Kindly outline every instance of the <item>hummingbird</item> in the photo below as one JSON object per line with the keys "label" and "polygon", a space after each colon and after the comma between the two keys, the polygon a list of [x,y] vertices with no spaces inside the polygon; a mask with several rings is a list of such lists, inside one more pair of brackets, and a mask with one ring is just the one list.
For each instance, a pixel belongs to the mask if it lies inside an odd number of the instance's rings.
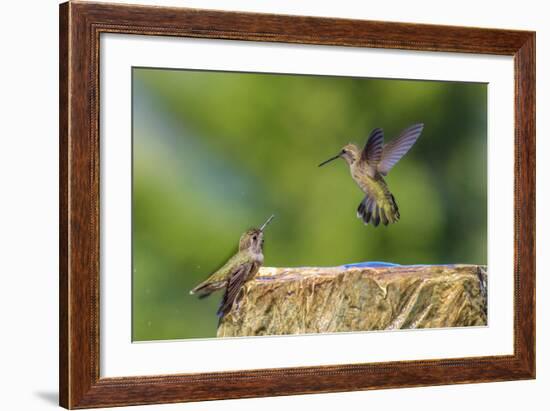
{"label": "hummingbird", "polygon": [[398,137],[384,145],[384,136],[382,128],[375,128],[371,132],[362,151],[356,144],[348,144],[335,156],[321,163],[319,167],[339,158],[343,158],[349,166],[352,178],[366,195],[357,208],[357,215],[366,225],[371,224],[377,228],[381,221],[384,225],[397,222],[400,217],[398,206],[384,179],[392,168],[410,149],[418,139],[424,127],[421,122],[404,129]]}
{"label": "hummingbird", "polygon": [[225,292],[218,310],[217,314],[220,319],[229,312],[237,298],[244,284],[255,276],[264,261],[263,251],[264,239],[264,230],[274,217],[272,214],[260,228],[253,228],[248,230],[241,235],[237,253],[230,258],[224,265],[211,275],[204,281],[191,290],[190,294],[195,294],[202,298],[209,296],[213,292],[225,288]]}

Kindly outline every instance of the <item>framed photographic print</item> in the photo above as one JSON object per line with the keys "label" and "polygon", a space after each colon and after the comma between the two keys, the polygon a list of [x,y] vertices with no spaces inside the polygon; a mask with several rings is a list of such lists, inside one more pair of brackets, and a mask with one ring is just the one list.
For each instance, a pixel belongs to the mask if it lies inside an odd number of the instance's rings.
{"label": "framed photographic print", "polygon": [[71,2],[60,5],[60,404],[69,409],[524,379],[535,378],[535,32],[214,11],[177,8]]}

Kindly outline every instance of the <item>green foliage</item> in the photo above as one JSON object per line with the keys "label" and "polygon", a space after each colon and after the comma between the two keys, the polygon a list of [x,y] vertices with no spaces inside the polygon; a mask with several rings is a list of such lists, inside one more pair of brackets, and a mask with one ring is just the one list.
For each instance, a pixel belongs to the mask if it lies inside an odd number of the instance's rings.
{"label": "green foliage", "polygon": [[[486,141],[487,89],[486,84],[287,75],[227,73],[149,69],[133,69],[133,340],[215,337],[217,320],[215,313],[221,295],[199,300],[188,291],[219,267],[235,250],[242,231],[262,223],[272,212],[277,216],[266,232],[265,266],[315,266],[379,260],[404,264],[435,263],[459,263],[486,264],[487,222],[487,156]],[[317,164],[336,153],[349,141],[362,146],[372,127],[383,127],[388,141],[414,122],[426,123],[420,140],[386,178],[400,208],[401,221],[388,227],[365,227],[354,213],[362,197],[343,160],[318,169]]]}

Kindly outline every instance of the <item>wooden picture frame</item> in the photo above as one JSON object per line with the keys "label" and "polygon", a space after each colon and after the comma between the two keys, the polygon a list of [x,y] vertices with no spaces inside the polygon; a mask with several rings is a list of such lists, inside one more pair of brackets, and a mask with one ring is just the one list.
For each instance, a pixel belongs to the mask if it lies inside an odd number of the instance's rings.
{"label": "wooden picture frame", "polygon": [[[177,8],[69,2],[60,5],[60,335],[60,405],[69,408],[83,408],[330,392],[528,379],[535,378],[535,32],[291,16],[213,11]],[[515,76],[515,128],[514,355],[307,367],[118,378],[100,378],[99,365],[99,256],[100,250],[99,189],[99,51],[101,33],[123,33],[127,34],[277,42],[445,52],[477,53],[513,56]]]}

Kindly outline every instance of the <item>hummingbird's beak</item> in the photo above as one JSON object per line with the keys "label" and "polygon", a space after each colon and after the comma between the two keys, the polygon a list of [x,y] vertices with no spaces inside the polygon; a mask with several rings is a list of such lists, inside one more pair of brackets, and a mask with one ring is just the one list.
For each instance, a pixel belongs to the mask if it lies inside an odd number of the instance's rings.
{"label": "hummingbird's beak", "polygon": [[330,162],[339,158],[340,158],[341,154],[340,152],[339,154],[333,157],[332,157],[325,161],[318,165],[320,166],[317,167],[320,167]]}
{"label": "hummingbird's beak", "polygon": [[275,216],[273,215],[271,215],[265,223],[260,227],[260,231],[262,231],[263,232],[267,225],[272,221]]}

